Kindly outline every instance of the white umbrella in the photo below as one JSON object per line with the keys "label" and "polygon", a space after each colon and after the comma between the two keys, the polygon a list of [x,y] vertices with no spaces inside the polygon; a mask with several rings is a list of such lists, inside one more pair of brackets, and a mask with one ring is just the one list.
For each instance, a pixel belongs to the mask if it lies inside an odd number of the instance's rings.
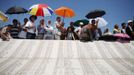
{"label": "white umbrella", "polygon": [[[95,21],[99,20],[98,24],[98,28],[105,27],[108,23],[104,18],[100,17],[94,19],[97,20]],[[92,20],[93,19],[89,19],[90,24]]]}

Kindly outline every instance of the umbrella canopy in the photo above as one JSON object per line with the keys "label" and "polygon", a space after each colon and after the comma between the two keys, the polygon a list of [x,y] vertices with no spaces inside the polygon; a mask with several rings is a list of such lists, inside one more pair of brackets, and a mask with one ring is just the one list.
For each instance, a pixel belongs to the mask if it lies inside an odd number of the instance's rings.
{"label": "umbrella canopy", "polygon": [[24,8],[16,6],[9,8],[6,12],[6,14],[18,14],[27,13],[28,11]]}
{"label": "umbrella canopy", "polygon": [[2,12],[0,10],[0,20],[4,21],[4,22],[8,21],[8,19],[7,15],[6,15]]}
{"label": "umbrella canopy", "polygon": [[128,34],[119,33],[117,34],[112,35],[119,38],[123,38],[130,39],[130,36],[126,35]]}
{"label": "umbrella canopy", "polygon": [[[94,20],[98,21],[96,20],[100,21],[98,23],[98,28],[101,28],[107,26],[108,22],[103,18],[102,17],[98,17],[94,19]],[[93,19],[89,19],[90,24]]]}
{"label": "umbrella canopy", "polygon": [[53,12],[53,11],[48,5],[44,4],[37,4],[32,6],[31,5],[29,12],[29,14],[39,16],[44,16],[42,17],[47,16],[51,16]]}
{"label": "umbrella canopy", "polygon": [[114,34],[113,36],[118,38],[117,41],[123,43],[129,43],[131,39],[130,36],[126,35],[128,34],[119,33],[118,34]]}
{"label": "umbrella canopy", "polygon": [[94,10],[88,13],[85,17],[89,19],[94,18],[101,17],[107,13],[103,10],[99,9],[100,10],[97,9],[95,10]]}
{"label": "umbrella canopy", "polygon": [[61,7],[55,10],[55,12],[56,14],[65,18],[65,17],[68,18],[74,17],[75,15],[74,11],[70,8],[66,7]]}
{"label": "umbrella canopy", "polygon": [[78,27],[82,25],[84,26],[85,25],[89,24],[89,21],[85,19],[81,19],[83,20],[78,20],[74,22],[74,26]]}

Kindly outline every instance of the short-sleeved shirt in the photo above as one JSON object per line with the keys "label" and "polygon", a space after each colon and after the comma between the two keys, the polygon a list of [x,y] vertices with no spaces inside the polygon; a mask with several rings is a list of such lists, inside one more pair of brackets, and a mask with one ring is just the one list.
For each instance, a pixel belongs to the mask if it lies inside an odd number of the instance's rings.
{"label": "short-sleeved shirt", "polygon": [[14,38],[18,38],[18,35],[20,31],[19,30],[19,26],[12,26],[12,29],[10,31],[11,37]]}
{"label": "short-sleeved shirt", "polygon": [[[33,23],[30,21],[28,21],[25,26],[27,28],[27,32],[31,33],[35,33],[35,31],[36,27],[35,27],[34,23]],[[33,28],[28,28],[32,26],[33,26]]]}

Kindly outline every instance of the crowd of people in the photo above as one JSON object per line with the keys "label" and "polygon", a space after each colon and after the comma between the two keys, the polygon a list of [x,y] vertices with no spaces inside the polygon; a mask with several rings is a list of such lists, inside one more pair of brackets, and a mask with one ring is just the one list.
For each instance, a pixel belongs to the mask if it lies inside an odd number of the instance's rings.
{"label": "crowd of people", "polygon": [[[126,24],[125,22],[121,24],[121,28],[120,29],[118,24],[116,24],[114,25],[113,34],[120,34],[118,33],[127,34],[129,37],[130,35],[131,40],[134,40],[134,21],[132,20],[128,20],[128,22]],[[112,34],[107,27],[104,32],[104,35],[111,35]]]}
{"label": "crowd of people", "polygon": [[79,27],[74,27],[74,22],[70,22],[70,25],[66,28],[64,27],[65,23],[62,22],[60,17],[57,17],[55,23],[54,21],[54,25],[51,20],[46,21],[43,19],[40,20],[38,25],[35,25],[35,21],[37,20],[37,17],[32,15],[32,16],[29,17],[29,20],[28,18],[24,18],[24,24],[22,24],[16,19],[15,18],[12,22],[12,24],[5,26],[4,27],[0,29],[0,36],[2,40],[7,41],[5,40],[16,39],[38,39],[55,40],[74,40],[89,41],[98,40],[99,38],[100,37],[104,35],[108,35],[120,33],[128,34],[131,38],[133,41],[134,39],[134,25],[133,20],[130,20],[126,23],[122,23],[121,27],[122,27],[120,30],[119,25],[116,24],[114,27],[113,32],[112,34],[107,27],[104,31],[103,33],[99,27],[98,29],[98,24],[99,20],[93,20],[87,25],[82,24],[84,23],[80,23]]}

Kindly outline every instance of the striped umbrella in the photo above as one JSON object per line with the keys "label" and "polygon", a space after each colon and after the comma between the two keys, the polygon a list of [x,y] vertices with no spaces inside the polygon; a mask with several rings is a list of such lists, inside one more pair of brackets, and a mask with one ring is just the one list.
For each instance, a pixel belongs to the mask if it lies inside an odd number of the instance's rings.
{"label": "striped umbrella", "polygon": [[53,11],[48,5],[44,4],[37,4],[32,6],[31,5],[29,12],[29,14],[37,16],[44,16],[42,17],[47,16],[51,16],[53,12]]}

